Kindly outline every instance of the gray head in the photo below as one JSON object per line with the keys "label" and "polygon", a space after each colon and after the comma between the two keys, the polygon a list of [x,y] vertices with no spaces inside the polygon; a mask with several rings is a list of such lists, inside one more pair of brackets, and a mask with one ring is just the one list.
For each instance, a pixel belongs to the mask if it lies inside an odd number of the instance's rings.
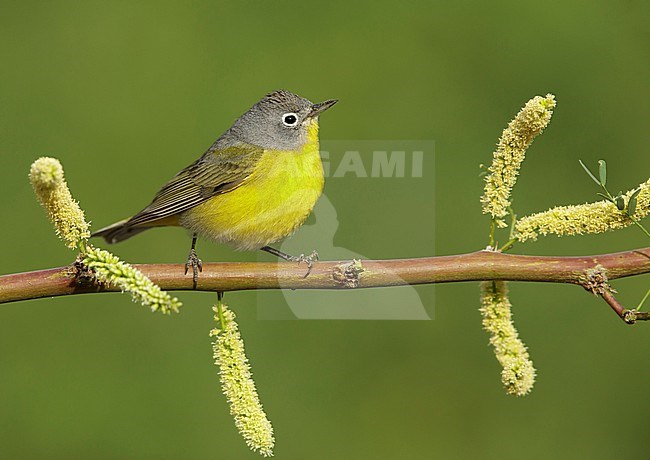
{"label": "gray head", "polygon": [[306,141],[307,131],[310,124],[317,121],[319,114],[336,103],[336,100],[330,100],[317,104],[290,92],[283,90],[279,90],[268,94],[238,119],[234,123],[230,129],[222,135],[216,144],[231,145],[241,142],[250,144],[269,149],[295,150],[301,147]]}

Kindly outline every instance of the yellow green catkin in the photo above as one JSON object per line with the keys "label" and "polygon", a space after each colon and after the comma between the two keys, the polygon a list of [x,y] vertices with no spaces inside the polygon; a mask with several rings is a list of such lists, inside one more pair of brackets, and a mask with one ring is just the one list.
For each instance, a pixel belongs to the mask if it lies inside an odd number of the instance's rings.
{"label": "yellow green catkin", "polygon": [[177,298],[172,297],[139,271],[130,265],[122,261],[116,256],[107,251],[88,245],[85,251],[81,256],[84,265],[99,283],[118,286],[123,292],[129,292],[133,300],[149,308],[153,311],[160,311],[165,314],[172,312],[178,312],[182,304]]}
{"label": "yellow green catkin", "polygon": [[484,327],[490,334],[490,343],[494,348],[495,355],[502,367],[501,378],[507,393],[512,395],[521,396],[528,394],[532,390],[535,380],[536,372],[527,350],[520,338],[512,320],[511,305],[508,296],[507,284],[503,281],[485,281],[480,284],[482,305],[480,309],[483,318],[482,322]]}
{"label": "yellow green catkin", "polygon": [[272,426],[263,409],[253,380],[248,360],[245,354],[244,344],[239,332],[234,313],[222,304],[222,310],[219,314],[219,308],[215,307],[215,320],[220,323],[220,328],[211,329],[210,336],[214,337],[213,352],[215,363],[219,368],[220,379],[223,392],[226,396],[237,428],[249,447],[254,451],[258,451],[263,457],[269,457],[273,455],[274,439]]}
{"label": "yellow green catkin", "polygon": [[484,193],[481,198],[483,213],[490,215],[499,228],[507,226],[503,219],[508,213],[508,209],[511,204],[511,192],[516,182],[519,171],[527,150],[536,136],[540,134],[550,121],[556,102],[553,94],[548,94],[544,97],[537,96],[528,101],[503,132],[493,156],[493,160],[485,179]]}
{"label": "yellow green catkin", "polygon": [[[534,214],[519,219],[515,226],[515,238],[520,241],[534,240],[540,235],[554,234],[559,236],[601,233],[626,227],[634,223],[626,213],[618,209],[616,205],[606,200],[580,205],[554,207],[547,211]],[[640,191],[637,197],[637,205],[633,215],[634,219],[639,220],[647,216],[650,212],[650,179],[639,186]],[[633,191],[629,191],[624,196],[626,206]]]}
{"label": "yellow green catkin", "polygon": [[86,221],[82,210],[73,198],[65,180],[61,163],[55,158],[43,157],[38,159],[31,165],[29,178],[39,201],[46,211],[55,228],[57,235],[72,249],[79,247],[81,250],[80,259],[88,274],[101,284],[115,285],[123,291],[129,292],[134,300],[156,311],[160,310],[164,313],[177,312],[182,302],[163,291],[139,271],[109,252],[94,247],[86,242],[90,237],[89,225]]}
{"label": "yellow green catkin", "polygon": [[62,165],[56,158],[42,157],[32,163],[29,174],[30,181],[39,201],[46,211],[55,228],[57,234],[65,243],[71,249],[77,248],[90,237],[89,224],[85,221],[84,214],[78,204],[72,197],[65,180]]}

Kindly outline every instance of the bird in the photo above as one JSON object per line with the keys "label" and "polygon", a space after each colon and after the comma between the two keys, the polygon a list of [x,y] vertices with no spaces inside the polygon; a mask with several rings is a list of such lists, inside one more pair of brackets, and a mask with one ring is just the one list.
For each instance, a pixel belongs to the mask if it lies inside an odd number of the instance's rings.
{"label": "bird", "polygon": [[323,190],[324,184],[324,172],[319,149],[319,116],[339,101],[331,99],[315,104],[307,99],[285,90],[277,90],[267,94],[234,122],[203,154],[200,158],[179,172],[156,193],[151,203],[133,216],[94,232],[92,237],[103,237],[107,243],[117,243],[154,227],[181,226],[192,233],[192,243],[185,267],[185,275],[192,266],[194,289],[197,284],[198,272],[202,271],[202,262],[196,251],[196,243],[199,236],[215,242],[228,244],[236,250],[262,250],[288,261],[307,263],[307,276],[318,257],[316,250],[309,255],[292,256],[270,246],[295,232],[309,216]]}

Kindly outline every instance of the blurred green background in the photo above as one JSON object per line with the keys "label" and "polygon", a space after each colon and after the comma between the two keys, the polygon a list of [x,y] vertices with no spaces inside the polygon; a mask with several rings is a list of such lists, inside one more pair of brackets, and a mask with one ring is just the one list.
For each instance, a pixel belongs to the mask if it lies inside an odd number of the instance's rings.
{"label": "blurred green background", "polygon": [[[479,163],[488,163],[501,130],[531,96],[553,92],[559,103],[549,129],[532,146],[515,191],[515,205],[520,216],[559,204],[593,201],[596,189],[577,164],[607,158],[613,192],[630,189],[650,177],[647,149],[650,64],[649,5],[647,1],[570,1],[560,2],[280,2],[0,1],[0,211],[3,215],[0,274],[65,265],[75,256],[58,241],[34,198],[26,177],[30,163],[41,154],[60,158],[74,194],[98,229],[141,208],[168,178],[198,157],[231,122],[267,91],[285,87],[315,101],[337,97],[341,102],[320,120],[323,140],[434,140],[437,154],[427,157],[423,179],[331,178],[325,188],[340,223],[333,243],[372,258],[407,257],[475,251],[486,244],[488,221],[480,212]],[[259,321],[264,312],[285,302],[278,292],[230,293],[226,298],[237,313],[262,400],[276,430],[276,456],[281,459],[504,458],[639,458],[648,453],[649,324],[625,327],[603,303],[576,287],[519,283],[511,286],[517,326],[540,373],[533,394],[523,398],[506,397],[500,383],[498,366],[480,324],[477,283],[417,287],[432,321]],[[235,431],[211,361],[212,294],[178,293],[186,305],[181,314],[163,318],[117,294],[45,299],[0,306],[0,455],[4,458],[243,458],[255,458]],[[638,229],[582,238],[549,238],[514,248],[516,253],[571,255],[610,252],[650,245]],[[133,262],[182,262],[190,241],[182,229],[155,230],[110,249]],[[272,259],[203,242],[198,246],[204,261]],[[624,304],[634,307],[649,286],[647,276],[615,282]]]}

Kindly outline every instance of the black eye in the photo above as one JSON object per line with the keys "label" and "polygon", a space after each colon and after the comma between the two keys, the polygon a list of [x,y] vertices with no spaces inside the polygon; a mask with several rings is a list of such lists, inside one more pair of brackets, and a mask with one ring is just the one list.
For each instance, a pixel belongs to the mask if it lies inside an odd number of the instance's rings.
{"label": "black eye", "polygon": [[285,113],[282,117],[282,121],[285,126],[292,127],[296,125],[298,120],[297,114],[293,113]]}

